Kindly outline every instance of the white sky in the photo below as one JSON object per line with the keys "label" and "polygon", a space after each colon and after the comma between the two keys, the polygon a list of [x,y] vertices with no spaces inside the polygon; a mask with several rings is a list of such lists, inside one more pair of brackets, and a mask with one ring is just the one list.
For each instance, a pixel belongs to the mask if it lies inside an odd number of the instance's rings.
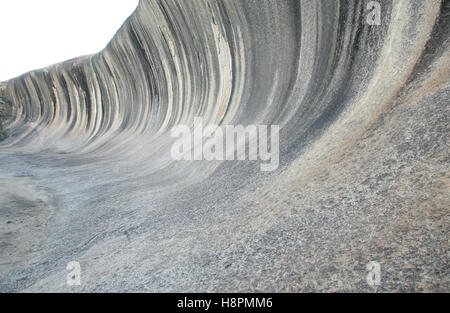
{"label": "white sky", "polygon": [[129,15],[134,11],[138,4],[138,0],[0,0],[0,81],[9,79],[29,71],[40,68],[82,55],[93,54],[104,48]]}

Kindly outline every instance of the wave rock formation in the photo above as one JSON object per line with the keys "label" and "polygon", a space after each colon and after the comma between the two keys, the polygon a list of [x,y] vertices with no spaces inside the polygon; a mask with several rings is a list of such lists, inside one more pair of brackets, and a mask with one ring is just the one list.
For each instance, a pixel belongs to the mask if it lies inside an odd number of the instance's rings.
{"label": "wave rock formation", "polygon": [[[1,127],[9,135],[0,144],[0,291],[423,291],[449,291],[448,260],[449,186],[448,155],[450,70],[449,1],[380,1],[380,25],[369,23],[370,1],[237,0],[209,1],[143,0],[103,51],[30,72],[0,84],[0,107],[5,116]],[[204,124],[227,125],[280,125],[280,163],[277,171],[261,172],[259,161],[176,161],[169,154],[175,139],[169,134],[174,125],[193,125],[194,117],[202,117]],[[66,265],[73,260],[81,264],[81,286],[68,286]],[[368,285],[366,265],[372,260],[381,264],[381,285]]]}

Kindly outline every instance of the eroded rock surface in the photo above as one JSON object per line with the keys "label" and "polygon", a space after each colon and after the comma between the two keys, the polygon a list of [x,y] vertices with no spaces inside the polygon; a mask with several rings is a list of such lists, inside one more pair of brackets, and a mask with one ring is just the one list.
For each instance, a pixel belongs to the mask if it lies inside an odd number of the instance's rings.
{"label": "eroded rock surface", "polygon": [[[381,1],[381,25],[367,24],[368,1],[206,1],[144,0],[103,51],[32,72],[3,83],[0,92],[13,103],[12,117],[6,123],[9,137],[0,143],[0,222],[1,246],[0,291],[151,291],[155,292],[248,291],[449,291],[448,245],[449,219],[449,156],[448,151],[450,78],[449,1]],[[280,167],[274,172],[261,172],[258,161],[175,161],[169,153],[175,139],[170,136],[171,127],[182,124],[192,126],[195,117],[202,117],[205,124],[234,125],[280,125]],[[81,263],[82,286],[68,286],[66,264],[72,260]],[[381,263],[381,285],[368,286],[366,264],[372,260]]]}

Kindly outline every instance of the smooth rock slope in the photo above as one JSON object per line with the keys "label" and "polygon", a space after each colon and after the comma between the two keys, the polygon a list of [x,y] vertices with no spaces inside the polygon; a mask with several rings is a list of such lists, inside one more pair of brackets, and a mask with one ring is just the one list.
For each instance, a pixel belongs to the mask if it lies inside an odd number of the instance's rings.
{"label": "smooth rock slope", "polygon": [[[143,0],[103,51],[28,73],[0,84],[1,106],[9,115],[2,122],[9,136],[0,143],[0,291],[150,291],[154,292],[251,291],[277,292],[338,291],[449,291],[449,182],[450,6],[448,1],[380,1],[380,25],[368,24],[368,1],[238,0],[209,1]],[[260,171],[260,161],[176,161],[169,154],[175,140],[169,133],[175,125],[193,125],[195,116],[203,118],[204,124],[231,125],[280,125],[280,166],[273,172]],[[73,260],[81,264],[81,286],[68,286],[66,265]],[[372,260],[381,264],[381,285],[369,286],[366,265]]]}

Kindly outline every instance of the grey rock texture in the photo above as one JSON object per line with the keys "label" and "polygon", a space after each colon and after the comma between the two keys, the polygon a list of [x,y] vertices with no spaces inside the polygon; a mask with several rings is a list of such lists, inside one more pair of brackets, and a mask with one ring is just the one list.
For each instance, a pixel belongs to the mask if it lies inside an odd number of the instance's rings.
{"label": "grey rock texture", "polygon": [[[81,292],[126,291],[179,292],[223,291],[228,292],[336,292],[449,291],[449,174],[450,10],[449,1],[381,1],[381,25],[367,24],[367,1],[259,1],[243,0],[206,1],[144,0],[103,51],[28,73],[0,84],[0,95],[12,103],[11,116],[2,122],[10,136],[0,143],[0,292],[32,291]],[[280,125],[280,167],[275,172],[261,172],[257,161],[177,161],[170,157],[172,127],[181,124],[191,125],[197,116],[217,125]],[[68,286],[66,264],[71,261],[81,262],[82,286]],[[368,261],[381,263],[381,285],[372,287],[366,283]]]}

